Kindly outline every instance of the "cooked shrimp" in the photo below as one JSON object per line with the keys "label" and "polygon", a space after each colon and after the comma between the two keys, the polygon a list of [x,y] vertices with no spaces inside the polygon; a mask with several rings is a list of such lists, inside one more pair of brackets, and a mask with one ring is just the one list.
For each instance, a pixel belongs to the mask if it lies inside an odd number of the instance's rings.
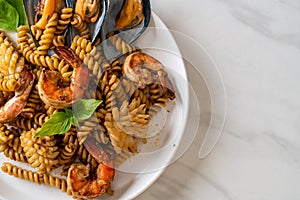
{"label": "cooked shrimp", "polygon": [[163,94],[167,95],[168,98],[172,100],[175,99],[176,95],[170,80],[167,74],[163,65],[157,60],[149,55],[146,54],[139,51],[131,54],[127,56],[124,62],[123,67],[123,73],[132,81],[137,83],[139,87],[145,87],[145,85],[158,81],[158,82],[161,87]]}
{"label": "cooked shrimp", "polygon": [[7,122],[14,120],[22,111],[26,104],[26,101],[29,95],[33,85],[34,81],[34,76],[29,70],[25,68],[21,73],[20,83],[20,87],[15,93],[14,97],[13,97],[6,102],[0,109],[0,123]]}
{"label": "cooked shrimp", "polygon": [[61,74],[57,71],[45,70],[42,72],[38,82],[38,90],[41,98],[44,103],[53,107],[56,108],[70,107],[73,103],[82,98],[84,91],[88,88],[89,76],[88,68],[86,67],[80,59],[72,50],[67,47],[63,46],[53,47],[54,52],[61,58],[66,60],[69,65],[73,67],[73,70],[71,78],[71,82],[69,86],[65,87],[64,85],[60,85],[60,81],[62,78]]}
{"label": "cooked shrimp", "polygon": [[72,192],[73,197],[80,198],[88,199],[95,198],[104,194],[110,189],[110,185],[114,178],[114,174],[113,161],[109,157],[107,153],[102,149],[102,147],[96,144],[95,141],[88,137],[89,138],[85,141],[85,145],[89,145],[93,148],[97,146],[93,151],[94,155],[97,154],[95,158],[100,164],[98,165],[96,173],[96,179],[91,180],[90,169],[89,165],[86,166],[82,164],[72,164],[70,168],[69,168],[67,180],[68,184],[68,189]]}

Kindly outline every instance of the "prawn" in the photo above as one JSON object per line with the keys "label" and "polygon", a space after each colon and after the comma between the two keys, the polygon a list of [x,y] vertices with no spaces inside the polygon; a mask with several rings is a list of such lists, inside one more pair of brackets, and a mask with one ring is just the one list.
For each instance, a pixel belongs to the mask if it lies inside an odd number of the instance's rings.
{"label": "prawn", "polygon": [[20,88],[16,91],[14,96],[10,99],[1,107],[0,108],[0,123],[8,122],[14,120],[22,111],[26,104],[26,101],[29,95],[34,83],[34,76],[29,70],[25,68],[21,73],[20,82]]}
{"label": "prawn", "polygon": [[90,137],[85,140],[85,146],[88,146],[90,151],[96,160],[99,164],[96,171],[96,179],[90,180],[90,169],[89,165],[86,166],[82,164],[72,164],[68,171],[67,181],[69,190],[72,193],[73,197],[80,198],[89,199],[98,197],[106,193],[110,189],[110,185],[113,180],[115,171],[113,166],[113,162],[103,148]]}
{"label": "prawn", "polygon": [[47,70],[43,70],[39,79],[38,84],[38,90],[41,98],[44,103],[53,107],[56,108],[70,107],[73,103],[82,98],[84,91],[88,88],[89,76],[89,72],[87,67],[83,63],[77,55],[69,48],[65,46],[61,46],[57,47],[52,47],[53,51],[62,59],[66,60],[67,63],[72,67],[73,67],[73,71],[71,77],[71,82],[69,86],[65,86],[60,84],[62,77],[60,73],[56,71]]}
{"label": "prawn", "polygon": [[141,88],[145,87],[145,85],[153,83],[154,81],[158,81],[159,84],[162,90],[162,93],[172,100],[176,97],[175,91],[170,79],[167,74],[163,65],[157,60],[149,55],[144,53],[140,51],[129,54],[126,58],[123,65],[123,73],[132,81],[137,83],[139,88],[140,86]]}

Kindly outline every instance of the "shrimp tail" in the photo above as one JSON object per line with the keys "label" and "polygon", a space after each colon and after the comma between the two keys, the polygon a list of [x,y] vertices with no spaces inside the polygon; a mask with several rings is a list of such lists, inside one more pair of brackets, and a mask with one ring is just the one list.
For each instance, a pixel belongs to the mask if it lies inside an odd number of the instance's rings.
{"label": "shrimp tail", "polygon": [[21,73],[20,84],[21,82],[21,87],[15,92],[15,96],[9,100],[1,107],[0,108],[0,123],[8,122],[14,120],[22,111],[26,104],[26,101],[29,96],[30,93],[33,86],[34,81],[35,77],[34,76],[29,70],[25,68]]}

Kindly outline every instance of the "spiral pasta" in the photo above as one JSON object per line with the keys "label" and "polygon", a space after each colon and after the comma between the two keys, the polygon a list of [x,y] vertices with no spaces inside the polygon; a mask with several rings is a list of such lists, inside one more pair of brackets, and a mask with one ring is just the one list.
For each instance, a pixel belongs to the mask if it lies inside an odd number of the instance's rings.
{"label": "spiral pasta", "polygon": [[8,143],[8,142],[12,140],[15,136],[14,132],[10,129],[8,129],[6,125],[1,123],[0,124],[0,144]]}
{"label": "spiral pasta", "polygon": [[85,21],[83,21],[83,20],[79,14],[74,14],[72,19],[71,23],[79,32],[81,37],[88,39],[91,37],[90,34],[89,28],[88,27]]}
{"label": "spiral pasta", "polygon": [[49,20],[44,31],[43,32],[39,41],[39,45],[40,45],[37,49],[37,53],[41,55],[48,55],[48,51],[53,42],[54,37],[55,35],[56,27],[58,23],[58,14],[56,13],[55,12]]}
{"label": "spiral pasta", "polygon": [[39,174],[39,173],[28,170],[23,169],[11,164],[12,163],[4,162],[1,168],[3,170],[2,171],[18,178],[24,179],[38,184],[44,184],[52,186],[57,188],[64,192],[67,192],[67,184],[66,180],[56,177],[53,176],[49,174]]}
{"label": "spiral pasta", "polygon": [[120,128],[116,122],[115,122],[111,113],[107,113],[107,114],[105,117],[105,123],[104,123],[107,130],[112,144],[117,152],[121,152],[121,150],[132,153],[137,153],[137,139],[134,137],[130,135],[129,135]]}
{"label": "spiral pasta", "polygon": [[19,117],[17,118],[12,122],[9,124],[11,125],[21,129],[22,130],[28,131],[32,129],[37,129],[39,127],[32,119],[28,118]]}
{"label": "spiral pasta", "polygon": [[77,154],[82,163],[86,164],[90,164],[92,167],[96,168],[98,164],[97,162],[86,149],[87,148],[83,147],[85,146],[80,144],[78,149]]}
{"label": "spiral pasta", "polygon": [[122,54],[126,54],[131,53],[137,50],[137,48],[136,47],[125,42],[118,34],[111,33],[108,35],[109,39],[109,40],[115,48],[117,50],[122,52]]}
{"label": "spiral pasta", "polygon": [[0,90],[3,91],[16,91],[20,86],[20,84],[18,80],[20,78],[20,74],[24,68],[25,62],[24,58],[20,56],[10,40],[5,36],[3,32],[1,33],[0,50]]}
{"label": "spiral pasta", "polygon": [[4,155],[12,160],[18,161],[21,162],[27,163],[27,159],[23,151],[21,152],[19,152],[10,147],[6,148],[4,151]]}
{"label": "spiral pasta", "polygon": [[60,13],[60,14],[57,27],[55,33],[56,35],[60,35],[61,34],[66,30],[71,21],[73,14],[73,9],[71,8],[63,8]]}
{"label": "spiral pasta", "polygon": [[33,118],[35,116],[36,112],[42,109],[43,103],[38,93],[37,87],[33,87],[29,96],[27,100],[26,106],[24,108],[21,114],[21,115],[26,117],[29,118]]}
{"label": "spiral pasta", "polygon": [[20,87],[20,83],[16,80],[14,79],[10,79],[0,78],[0,90],[3,91],[10,92],[15,91]]}
{"label": "spiral pasta", "polygon": [[79,36],[75,36],[71,44],[71,49],[78,55],[81,60],[83,60],[86,54],[90,53],[90,52],[97,47],[95,47],[92,44],[92,42],[88,41],[85,37]]}
{"label": "spiral pasta", "polygon": [[53,166],[57,164],[58,164],[58,162],[57,158],[59,154],[58,148],[56,145],[57,141],[56,140],[53,136],[51,137],[33,138],[36,133],[35,129],[30,131],[27,131],[23,132],[20,138],[21,140],[21,144],[22,146],[29,163],[30,163],[32,167],[37,168],[38,168],[38,171],[43,172],[50,172]]}
{"label": "spiral pasta", "polygon": [[[52,70],[57,70],[61,72],[64,78],[65,77],[69,77],[71,73],[68,72],[69,66],[64,60],[60,60],[55,56],[42,55],[36,51],[39,51],[33,47],[32,43],[29,43],[29,36],[27,35],[28,27],[27,25],[23,25],[25,26],[20,26],[18,29],[18,48],[27,61],[34,65],[39,66],[47,67],[51,69]],[[52,39],[51,42],[52,44]]]}
{"label": "spiral pasta", "polygon": [[63,36],[57,35],[59,36],[56,35],[53,40],[53,45],[56,46],[64,46],[65,40]]}
{"label": "spiral pasta", "polygon": [[76,130],[70,130],[65,134],[63,139],[62,142],[62,146],[61,151],[59,155],[58,160],[60,165],[64,165],[67,164],[72,163],[75,158],[76,153],[79,146],[79,144],[78,140],[76,136]]}
{"label": "spiral pasta", "polygon": [[78,128],[77,135],[80,144],[84,144],[83,143],[86,139],[88,135],[98,131],[97,129],[98,125],[98,121],[96,115],[93,115],[92,117],[80,124],[80,127]]}
{"label": "spiral pasta", "polygon": [[35,25],[31,25],[30,28],[32,36],[36,39],[35,40],[39,41],[41,37],[43,34],[43,30],[38,27]]}

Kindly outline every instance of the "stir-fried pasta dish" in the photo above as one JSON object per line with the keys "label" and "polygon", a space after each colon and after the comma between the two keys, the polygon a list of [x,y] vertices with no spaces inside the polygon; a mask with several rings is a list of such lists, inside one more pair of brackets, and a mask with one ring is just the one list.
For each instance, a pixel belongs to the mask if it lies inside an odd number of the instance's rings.
{"label": "stir-fried pasta dish", "polygon": [[[39,184],[44,184],[55,187],[77,199],[92,199],[105,194],[113,195],[113,190],[111,186],[115,173],[115,168],[121,165],[128,158],[139,153],[137,142],[145,140],[149,123],[153,116],[157,113],[170,101],[175,99],[176,95],[170,79],[164,66],[157,60],[136,47],[125,42],[115,31],[108,34],[108,44],[120,54],[109,61],[105,56],[105,49],[99,36],[94,42],[88,25],[98,22],[102,7],[100,1],[91,1],[77,0],[73,8],[67,7],[58,0],[40,0],[36,6],[36,13],[34,23],[30,25],[20,25],[17,29],[17,44],[15,45],[5,31],[0,31],[0,152],[10,159],[18,162],[27,163],[33,170],[24,169],[9,162],[3,163],[1,169],[7,174]],[[126,0],[117,21],[118,29],[127,29],[141,23],[142,17],[141,6],[133,6],[140,11],[135,13],[128,7],[143,2],[136,0]],[[60,176],[53,175],[52,171],[61,168]],[[128,19],[119,18],[128,16],[123,12],[132,12],[132,16]],[[75,34],[69,34],[71,29]]]}

